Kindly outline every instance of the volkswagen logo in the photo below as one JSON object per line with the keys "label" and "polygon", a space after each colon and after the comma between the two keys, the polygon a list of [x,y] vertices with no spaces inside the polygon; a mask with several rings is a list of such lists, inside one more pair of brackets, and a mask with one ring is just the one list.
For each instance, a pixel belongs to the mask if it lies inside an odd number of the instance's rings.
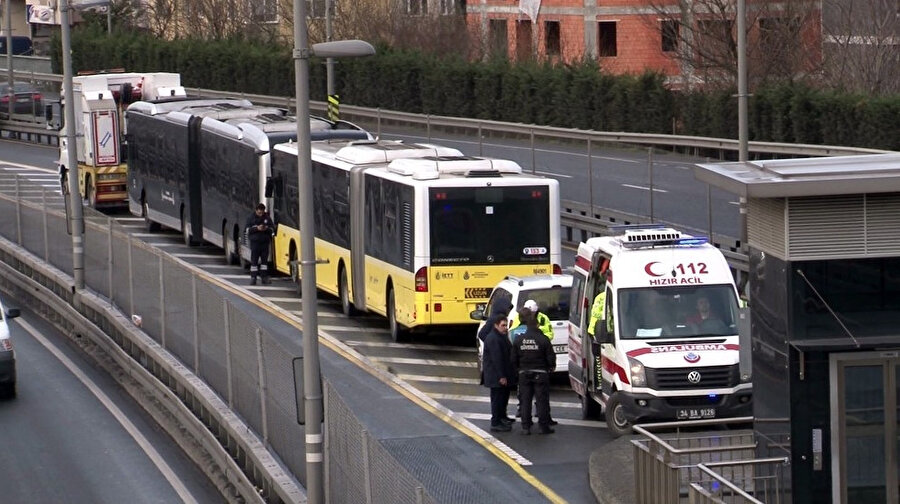
{"label": "volkswagen logo", "polygon": [[697,371],[691,371],[687,376],[688,381],[693,384],[697,384],[700,383],[701,379],[701,374]]}

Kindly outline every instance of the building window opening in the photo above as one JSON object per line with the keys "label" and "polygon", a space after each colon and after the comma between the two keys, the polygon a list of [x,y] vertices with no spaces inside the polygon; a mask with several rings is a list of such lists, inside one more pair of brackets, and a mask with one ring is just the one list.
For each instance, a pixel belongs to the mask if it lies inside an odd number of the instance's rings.
{"label": "building window opening", "polygon": [[602,21],[598,23],[599,32],[598,37],[599,50],[598,53],[600,57],[617,57],[617,22],[613,21]]}
{"label": "building window opening", "polygon": [[661,48],[663,52],[672,52],[676,51],[678,47],[679,31],[679,23],[674,20],[663,20],[661,23]]}
{"label": "building window opening", "polygon": [[547,56],[556,56],[560,55],[560,25],[559,21],[545,21],[545,49]]}

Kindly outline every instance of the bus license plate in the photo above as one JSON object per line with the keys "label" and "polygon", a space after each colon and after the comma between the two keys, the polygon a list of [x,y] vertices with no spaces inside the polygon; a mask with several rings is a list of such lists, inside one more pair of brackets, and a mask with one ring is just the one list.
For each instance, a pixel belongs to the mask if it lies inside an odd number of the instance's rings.
{"label": "bus license plate", "polygon": [[715,418],[715,408],[698,408],[696,409],[679,409],[677,412],[677,419],[681,420],[708,419]]}
{"label": "bus license plate", "polygon": [[563,354],[567,353],[567,345],[553,345],[554,351],[554,353],[559,354]]}

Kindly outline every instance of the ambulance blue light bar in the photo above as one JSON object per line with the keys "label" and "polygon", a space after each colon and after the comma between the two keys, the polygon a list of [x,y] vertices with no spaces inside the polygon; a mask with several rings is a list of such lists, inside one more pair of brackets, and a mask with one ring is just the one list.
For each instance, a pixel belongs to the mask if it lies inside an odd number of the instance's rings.
{"label": "ambulance blue light bar", "polygon": [[697,236],[699,237],[691,237],[681,238],[673,242],[676,245],[697,246],[709,243],[708,237]]}

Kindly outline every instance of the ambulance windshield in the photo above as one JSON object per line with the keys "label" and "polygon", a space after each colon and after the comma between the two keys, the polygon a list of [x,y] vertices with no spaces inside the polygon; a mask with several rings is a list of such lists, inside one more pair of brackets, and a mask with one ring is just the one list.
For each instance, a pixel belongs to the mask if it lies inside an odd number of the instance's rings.
{"label": "ambulance windshield", "polygon": [[737,334],[738,307],[734,287],[729,284],[683,287],[667,287],[623,289],[618,292],[618,311],[620,322],[620,339],[674,338],[718,336],[731,336]]}

